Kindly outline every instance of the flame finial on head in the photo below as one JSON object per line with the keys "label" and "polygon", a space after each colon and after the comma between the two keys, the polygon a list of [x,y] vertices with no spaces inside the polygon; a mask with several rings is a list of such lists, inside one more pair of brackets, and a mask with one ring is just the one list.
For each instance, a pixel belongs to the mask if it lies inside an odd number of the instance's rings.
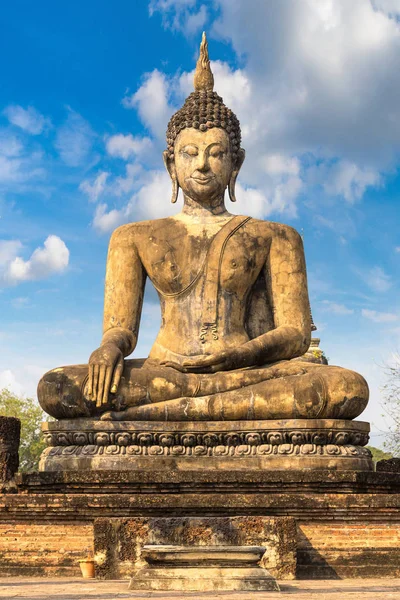
{"label": "flame finial on head", "polygon": [[210,67],[210,62],[208,52],[208,45],[206,35],[204,31],[202,35],[202,40],[200,46],[200,54],[196,66],[194,77],[194,87],[196,91],[212,91],[214,86],[214,79],[213,74]]}

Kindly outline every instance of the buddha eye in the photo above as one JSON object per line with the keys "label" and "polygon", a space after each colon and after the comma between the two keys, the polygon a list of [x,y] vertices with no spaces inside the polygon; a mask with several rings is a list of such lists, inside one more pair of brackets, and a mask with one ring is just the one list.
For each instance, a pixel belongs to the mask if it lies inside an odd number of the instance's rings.
{"label": "buddha eye", "polygon": [[211,149],[210,156],[213,158],[217,158],[222,159],[225,153],[223,150],[217,149],[213,149],[212,151]]}
{"label": "buddha eye", "polygon": [[181,154],[186,157],[195,157],[198,155],[198,151],[196,148],[192,147],[186,147],[181,150]]}

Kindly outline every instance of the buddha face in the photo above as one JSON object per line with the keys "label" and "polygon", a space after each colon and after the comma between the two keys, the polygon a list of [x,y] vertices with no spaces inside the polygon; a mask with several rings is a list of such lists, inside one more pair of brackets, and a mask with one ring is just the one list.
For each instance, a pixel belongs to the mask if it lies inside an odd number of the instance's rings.
{"label": "buddha face", "polygon": [[214,127],[204,132],[194,128],[187,128],[181,131],[176,139],[174,149],[174,159],[173,164],[166,164],[171,176],[176,179],[184,194],[203,204],[212,204],[214,200],[222,196],[234,173],[236,173],[235,180],[238,172],[233,163],[228,134],[221,128]]}

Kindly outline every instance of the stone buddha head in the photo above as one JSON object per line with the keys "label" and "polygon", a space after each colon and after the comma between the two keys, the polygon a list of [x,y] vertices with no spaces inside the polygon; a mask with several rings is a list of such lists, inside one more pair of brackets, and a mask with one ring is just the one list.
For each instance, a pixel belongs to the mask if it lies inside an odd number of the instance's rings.
{"label": "stone buddha head", "polygon": [[194,80],[195,91],[189,95],[184,104],[170,119],[167,130],[167,150],[163,152],[164,163],[171,177],[173,190],[171,201],[176,202],[180,186],[185,195],[198,202],[211,205],[223,196],[227,187],[231,201],[235,201],[235,183],[246,153],[240,146],[241,140],[240,124],[234,113],[224,105],[222,98],[213,90],[214,80],[211,70],[205,33],[203,34]]}

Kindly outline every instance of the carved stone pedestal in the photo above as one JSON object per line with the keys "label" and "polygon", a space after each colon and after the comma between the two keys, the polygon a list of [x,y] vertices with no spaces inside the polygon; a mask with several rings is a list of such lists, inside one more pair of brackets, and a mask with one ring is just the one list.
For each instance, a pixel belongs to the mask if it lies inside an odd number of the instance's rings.
{"label": "carved stone pedestal", "polygon": [[366,471],[373,470],[373,464],[369,450],[364,448],[369,438],[369,423],[329,419],[204,422],[111,422],[88,419],[76,419],[43,423],[44,437],[49,447],[41,454],[40,471],[109,470],[117,471],[132,470],[252,470],[299,470],[303,469],[318,470],[322,469]]}
{"label": "carved stone pedestal", "polygon": [[142,548],[142,557],[148,563],[146,567],[137,570],[130,582],[129,589],[133,590],[190,591],[279,591],[279,586],[270,573],[259,564],[265,551],[265,547],[257,546],[199,546],[147,545]]}

